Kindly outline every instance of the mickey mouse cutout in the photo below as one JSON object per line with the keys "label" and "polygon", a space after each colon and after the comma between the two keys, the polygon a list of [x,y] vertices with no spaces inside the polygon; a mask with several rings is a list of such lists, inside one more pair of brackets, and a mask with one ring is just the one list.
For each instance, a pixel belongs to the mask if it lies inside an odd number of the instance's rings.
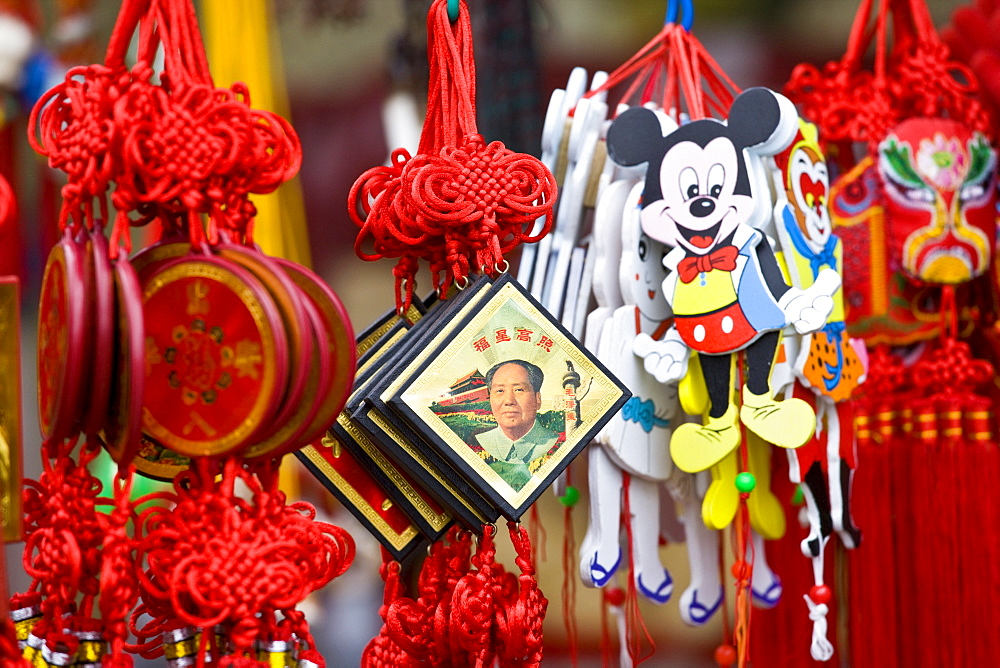
{"label": "mickey mouse cutout", "polygon": [[747,372],[739,418],[747,428],[768,442],[790,449],[804,444],[815,431],[815,413],[799,399],[773,400],[768,382],[781,330],[789,324],[802,334],[822,328],[833,306],[831,296],[841,284],[837,272],[824,270],[808,290],[793,288],[785,282],[768,241],[752,225],[761,225],[760,213],[766,210],[759,198],[770,198],[767,183],[761,182],[759,156],[776,153],[790,142],[797,128],[797,114],[789,100],[763,87],[746,90],[733,103],[727,123],[711,119],[696,120],[663,137],[656,114],[640,107],[627,110],[610,126],[606,143],[612,160],[626,167],[648,162],[641,216],[643,232],[673,248],[663,261],[669,272],[662,289],[674,312],[675,324],[659,342],[646,335],[637,335],[633,349],[659,382],[673,382],[685,376],[690,349],[699,352],[711,404],[706,425],[683,424],[674,431],[670,452],[678,467],[691,473],[709,468],[735,449],[740,441],[736,408],[731,403],[731,353],[745,349]]}

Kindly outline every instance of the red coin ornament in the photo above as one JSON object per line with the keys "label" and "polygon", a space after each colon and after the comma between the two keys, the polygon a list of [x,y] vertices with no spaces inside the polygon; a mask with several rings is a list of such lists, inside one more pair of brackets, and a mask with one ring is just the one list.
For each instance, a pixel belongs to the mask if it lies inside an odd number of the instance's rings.
{"label": "red coin ornament", "polygon": [[[288,383],[282,395],[280,404],[273,418],[270,431],[274,432],[290,418],[301,406],[309,370],[314,363],[313,337],[308,333],[308,326],[299,290],[283,270],[267,256],[248,248],[225,243],[213,249],[219,257],[243,267],[261,283],[269,293],[278,309],[287,335],[289,355],[289,366]],[[265,428],[259,438],[269,439],[270,435]]]}
{"label": "red coin ornament", "polygon": [[67,227],[61,239],[49,254],[43,275],[39,308],[39,339],[37,357],[39,420],[42,437],[46,440],[60,440],[70,436],[81,414],[83,374],[86,351],[84,347],[84,320],[86,316],[86,295],[81,292],[84,284],[84,267],[80,248]]}
{"label": "red coin ornament", "polygon": [[323,329],[323,321],[317,310],[310,300],[304,298],[302,304],[306,318],[303,336],[310,339],[312,353],[308,367],[302,399],[295,404],[296,408],[285,420],[275,419],[275,429],[268,437],[248,447],[244,453],[244,458],[248,459],[260,457],[277,457],[300,448],[311,442],[302,438],[312,423],[324,402],[329,391],[331,378],[331,366],[329,347]]}
{"label": "red coin ornament", "polygon": [[115,332],[113,374],[114,382],[109,403],[108,420],[105,427],[106,447],[114,460],[122,467],[131,462],[140,446],[140,429],[144,392],[146,381],[143,372],[145,361],[144,318],[140,286],[134,269],[123,255],[118,257],[114,265],[114,291]]}
{"label": "red coin ornament", "polygon": [[[127,651],[186,665],[323,665],[303,613],[295,608],[307,595],[342,574],[353,560],[354,543],[343,529],[317,521],[310,504],[289,501],[278,488],[280,456],[326,429],[343,406],[355,369],[353,334],[337,298],[305,270],[269,259],[252,244],[256,209],[249,196],[270,192],[294,175],[301,161],[300,142],[288,123],[273,113],[252,108],[245,85],[216,88],[209,73],[193,0],[123,0],[103,64],[75,68],[33,108],[31,144],[67,175],[59,219],[62,238],[47,260],[41,291],[38,366],[43,471],[38,482],[26,482],[25,563],[37,612],[17,621],[24,664],[131,666]],[[103,485],[87,471],[103,445],[120,467],[111,486]],[[164,240],[130,258],[133,228],[155,221]],[[132,472],[173,482],[173,489],[132,499]],[[130,43],[138,43],[136,65],[125,65]],[[104,237],[103,222],[112,219],[110,239]]]}
{"label": "red coin ornament", "polygon": [[284,259],[276,259],[316,308],[322,321],[322,326],[319,331],[323,332],[327,340],[331,366],[329,388],[323,395],[323,402],[317,414],[301,438],[307,444],[320,437],[330,426],[342,410],[352,389],[356,365],[356,348],[353,331],[346,311],[336,293],[309,269]]}
{"label": "red coin ornament", "polygon": [[185,238],[173,238],[164,240],[141,250],[131,259],[131,263],[137,274],[140,284],[144,284],[149,275],[169,261],[188,255],[191,251],[191,243]]}
{"label": "red coin ornament", "polygon": [[145,371],[147,384],[143,406],[143,431],[165,446],[187,456],[218,455],[245,447],[256,439],[276,411],[288,374],[288,344],[278,309],[259,281],[240,267],[207,256],[189,257],[167,264],[152,273],[142,286],[146,330]]}
{"label": "red coin ornament", "polygon": [[116,306],[116,293],[115,280],[108,254],[108,245],[100,225],[87,232],[86,248],[90,290],[93,303],[92,315],[89,319],[92,333],[92,342],[88,354],[91,358],[91,382],[85,402],[86,408],[81,427],[83,432],[88,435],[96,434],[104,428],[108,413],[111,388],[115,376],[112,369],[116,340],[115,310]]}

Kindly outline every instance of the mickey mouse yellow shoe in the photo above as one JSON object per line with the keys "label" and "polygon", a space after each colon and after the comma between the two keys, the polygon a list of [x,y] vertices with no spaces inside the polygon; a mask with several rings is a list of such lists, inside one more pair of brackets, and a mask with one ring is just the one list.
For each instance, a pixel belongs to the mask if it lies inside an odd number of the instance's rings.
{"label": "mickey mouse yellow shoe", "polygon": [[676,466],[685,472],[693,473],[705,470],[717,463],[736,448],[740,442],[740,433],[735,406],[731,404],[721,418],[708,418],[707,424],[687,423],[679,426],[672,435],[670,446],[671,455]]}
{"label": "mickey mouse yellow shoe", "polygon": [[767,442],[785,448],[798,448],[810,440],[815,432],[816,420],[814,410],[804,401],[795,397],[776,402],[768,393],[761,395],[754,395],[745,385],[742,391],[743,404],[740,409],[740,419],[747,428]]}

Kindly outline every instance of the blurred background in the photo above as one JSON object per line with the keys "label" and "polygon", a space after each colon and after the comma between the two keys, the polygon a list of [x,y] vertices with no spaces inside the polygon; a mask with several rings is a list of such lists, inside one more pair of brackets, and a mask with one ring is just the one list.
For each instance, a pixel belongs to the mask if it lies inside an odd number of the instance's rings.
{"label": "blurred background", "polygon": [[[425,19],[429,0],[272,0],[270,44],[262,43],[287,86],[287,112],[304,145],[300,183],[312,266],[341,297],[358,331],[392,306],[392,262],[364,263],[352,252],[356,230],[346,214],[346,197],[352,183],[364,171],[383,162],[397,145],[414,150],[421,120],[411,112],[422,109],[427,75]],[[501,140],[513,149],[538,155],[541,127],[551,89],[563,86],[573,66],[612,71],[660,31],[665,11],[665,0],[469,0],[476,38],[479,130],[489,140]],[[24,14],[33,29],[36,49],[26,76],[12,83],[3,103],[3,134],[0,167],[15,187],[19,207],[17,219],[0,232],[0,274],[16,273],[22,277],[23,328],[24,474],[34,478],[39,472],[34,347],[38,282],[53,235],[53,211],[58,210],[58,179],[28,147],[24,137],[30,100],[61,77],[67,65],[99,62],[120,3],[115,0],[0,0],[0,8]],[[822,63],[842,55],[857,0],[695,0],[694,32],[739,87],[762,85],[780,89],[798,62]],[[308,602],[307,611],[320,647],[331,666],[355,666],[363,647],[381,626],[377,611],[382,597],[378,545],[291,456],[285,464],[298,472],[299,494],[318,505],[332,521],[348,528],[358,543],[358,558],[350,571]],[[667,545],[663,556],[675,579],[675,599],[658,608],[641,601],[641,610],[658,648],[650,665],[713,666],[712,653],[723,637],[719,619],[697,630],[682,625],[675,602],[688,580],[684,545]],[[549,492],[538,502],[545,534],[539,581],[550,602],[546,625],[547,665],[568,665],[562,602],[564,532],[562,507]],[[600,665],[600,596],[580,585],[575,612],[580,630],[581,665]],[[20,564],[21,543],[11,543],[6,552],[11,590],[20,591],[28,584]],[[241,20],[242,0],[217,2],[220,14],[212,21],[221,28]],[[938,25],[945,23],[958,2],[946,0],[927,0]],[[581,539],[586,527],[586,493],[572,515],[576,538]],[[253,61],[253,49],[231,54],[228,70]],[[585,456],[574,463],[573,478],[586,481]],[[508,541],[501,535],[501,561],[514,565]],[[257,226],[262,232],[277,222],[260,217]],[[231,84],[216,74],[217,85]],[[570,575],[576,579],[575,555]]]}

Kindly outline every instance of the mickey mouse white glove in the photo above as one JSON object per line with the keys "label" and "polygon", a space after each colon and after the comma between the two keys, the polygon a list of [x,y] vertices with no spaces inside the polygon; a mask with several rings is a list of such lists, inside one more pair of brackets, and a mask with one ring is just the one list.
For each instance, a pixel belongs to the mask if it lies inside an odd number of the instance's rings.
{"label": "mickey mouse white glove", "polygon": [[778,305],[786,317],[786,322],[792,325],[799,334],[806,334],[817,331],[825,325],[834,305],[832,297],[841,286],[841,277],[836,271],[827,268],[820,271],[815,282],[805,290],[790,288],[780,299]]}
{"label": "mickey mouse white glove", "polygon": [[644,367],[647,372],[655,377],[658,382],[665,383],[677,382],[686,375],[690,350],[680,337],[676,330],[672,328],[667,333],[663,340],[655,340],[646,333],[639,333],[633,341],[633,352],[644,359]]}

